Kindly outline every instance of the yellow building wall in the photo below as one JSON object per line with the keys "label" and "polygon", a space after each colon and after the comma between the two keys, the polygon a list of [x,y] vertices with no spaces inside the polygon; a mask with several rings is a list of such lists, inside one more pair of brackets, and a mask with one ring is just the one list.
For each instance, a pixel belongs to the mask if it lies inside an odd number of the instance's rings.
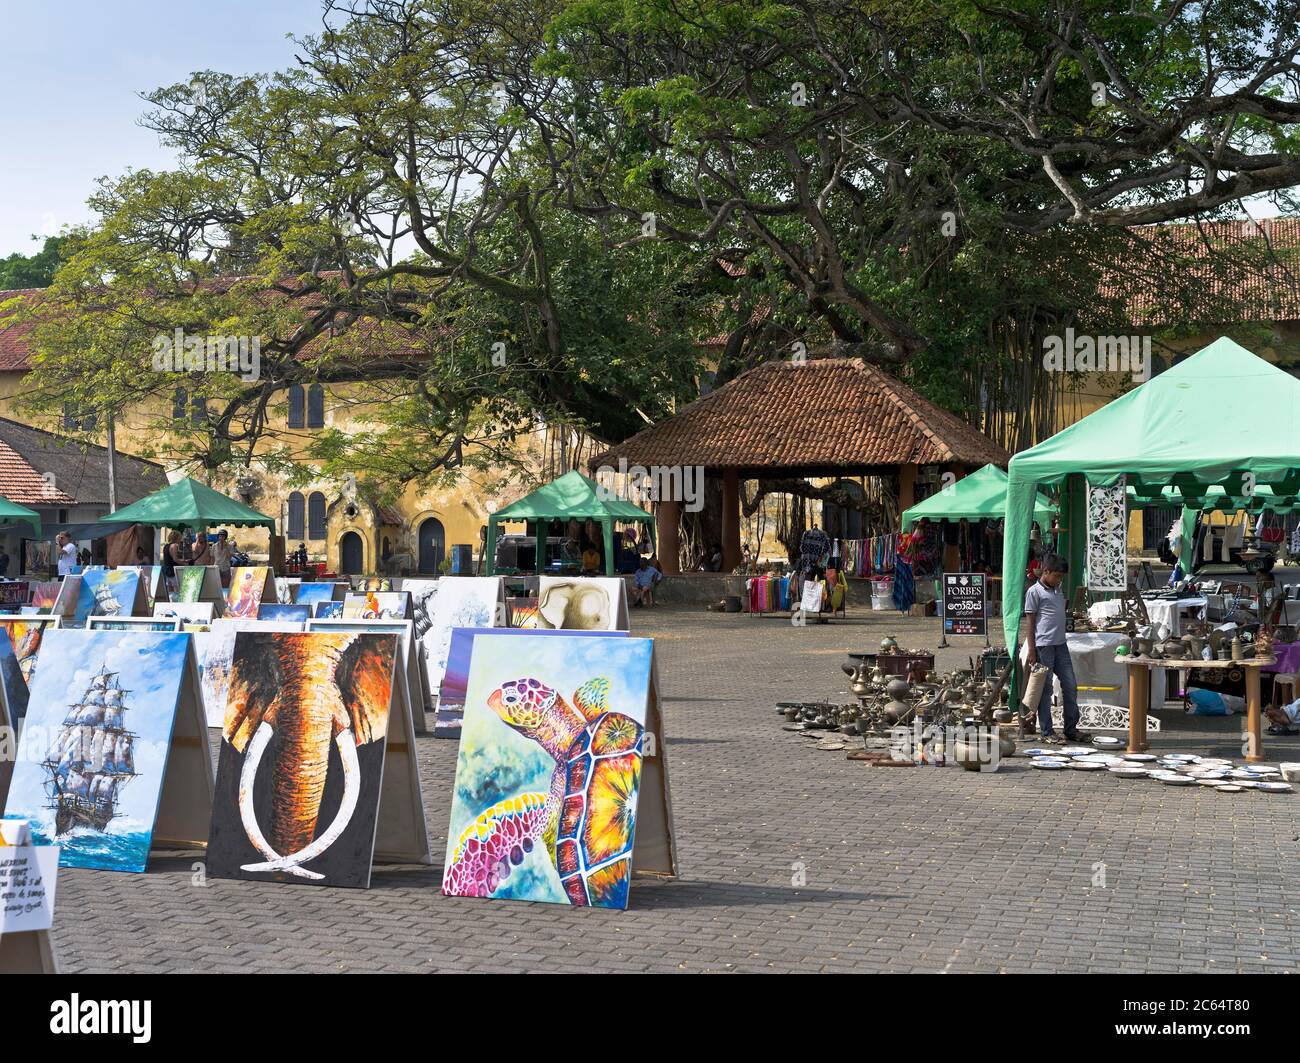
{"label": "yellow building wall", "polygon": [[[408,569],[414,572],[419,560],[418,536],[421,525],[430,518],[442,523],[445,558],[454,545],[469,544],[478,555],[481,532],[491,507],[503,506],[536,485],[512,472],[490,480],[477,473],[466,472],[450,487],[428,488],[409,484],[390,507],[403,518],[400,526],[382,526],[376,507],[348,495],[345,481],[323,477],[304,484],[290,483],[287,475],[257,459],[272,450],[286,451],[303,464],[313,435],[332,428],[345,432],[360,427],[365,411],[341,389],[337,396],[326,391],[323,429],[289,428],[287,399],[283,397],[271,406],[267,435],[256,451],[250,471],[258,487],[248,504],[276,520],[279,533],[286,532],[289,494],[297,490],[306,499],[317,490],[325,495],[327,507],[326,538],[286,541],[287,552],[304,542],[312,561],[324,561],[332,571],[340,571],[340,542],[345,532],[356,531],[362,538],[365,571],[376,571],[387,536],[393,555],[409,555]],[[175,459],[186,445],[180,435],[170,438],[158,425],[170,423],[171,403],[131,407],[119,412],[115,420],[116,447],[120,452],[156,461],[179,477],[184,463]],[[21,372],[0,372],[0,415],[58,433],[63,432],[60,416],[35,417],[16,408],[24,386]],[[258,557],[267,555],[270,535],[264,529],[231,529],[231,538],[243,549]],[[236,498],[236,475],[224,472],[210,477],[190,469],[187,473]],[[526,473],[530,457],[537,457],[535,468],[540,469],[540,442],[530,437],[521,444]],[[94,442],[105,443],[101,429]]]}

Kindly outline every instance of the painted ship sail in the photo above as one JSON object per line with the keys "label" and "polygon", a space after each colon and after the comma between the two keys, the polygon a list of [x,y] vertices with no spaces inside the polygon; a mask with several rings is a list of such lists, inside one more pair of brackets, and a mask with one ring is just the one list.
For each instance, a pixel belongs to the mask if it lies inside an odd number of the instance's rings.
{"label": "painted ship sail", "polygon": [[126,691],[120,686],[117,673],[101,668],[78,701],[71,705],[50,746],[43,764],[47,774],[46,788],[55,814],[55,834],[62,836],[78,827],[103,832],[116,815],[119,789],[135,777],[133,747],[136,736],[125,727]]}

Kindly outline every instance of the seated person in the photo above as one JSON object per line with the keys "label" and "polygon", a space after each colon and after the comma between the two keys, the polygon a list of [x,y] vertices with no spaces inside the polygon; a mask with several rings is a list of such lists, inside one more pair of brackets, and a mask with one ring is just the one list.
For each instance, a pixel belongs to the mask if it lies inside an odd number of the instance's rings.
{"label": "seated person", "polygon": [[1269,734],[1280,735],[1292,735],[1300,733],[1297,729],[1300,725],[1300,699],[1289,704],[1281,706],[1265,705],[1262,710],[1272,725],[1269,729]]}
{"label": "seated person", "polygon": [[661,573],[650,564],[650,558],[646,556],[641,556],[637,570],[633,575],[633,584],[631,597],[633,606],[653,605],[653,587],[663,578]]}
{"label": "seated person", "polygon": [[583,575],[599,575],[602,566],[600,554],[593,544],[588,544],[581,554],[581,566]]}

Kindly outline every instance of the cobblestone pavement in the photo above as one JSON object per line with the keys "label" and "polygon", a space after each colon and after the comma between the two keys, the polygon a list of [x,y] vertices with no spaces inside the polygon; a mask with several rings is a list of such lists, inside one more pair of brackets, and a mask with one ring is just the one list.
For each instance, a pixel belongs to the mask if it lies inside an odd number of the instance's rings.
{"label": "cobblestone pavement", "polygon": [[[1300,951],[1300,903],[1293,888],[1300,837],[1300,795],[1222,794],[1075,772],[1039,773],[1019,766],[991,775],[944,769],[879,769],[846,760],[781,729],[774,702],[834,695],[846,687],[839,665],[846,650],[871,650],[887,632],[909,647],[934,646],[938,622],[850,612],[848,621],[797,628],[782,620],[659,609],[633,612],[634,633],[657,636],[680,873],[678,881],[634,884],[627,913],[441,897],[439,889],[455,757],[452,743],[421,738],[419,754],[434,866],[377,868],[369,891],[227,881],[192,885],[198,853],[156,854],[144,876],[65,869],[59,887],[56,939],[64,970],[182,972],[313,971],[1093,971],[1277,971],[1295,969]],[[1152,748],[1240,754],[1239,720],[1182,719],[1170,710]],[[1270,739],[1270,762],[1300,759],[1300,739]],[[980,646],[967,639],[940,660],[952,668]]]}

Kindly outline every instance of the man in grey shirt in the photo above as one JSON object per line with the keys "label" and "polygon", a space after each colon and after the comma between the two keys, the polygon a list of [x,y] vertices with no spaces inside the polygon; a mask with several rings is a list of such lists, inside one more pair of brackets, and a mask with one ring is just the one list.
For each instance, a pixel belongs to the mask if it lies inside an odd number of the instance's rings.
{"label": "man in grey shirt", "polygon": [[[1059,586],[1069,566],[1063,557],[1053,554],[1045,559],[1039,578],[1026,592],[1024,612],[1028,620],[1027,659],[1030,667],[1039,662],[1052,671],[1060,681],[1063,701],[1064,734],[1066,741],[1077,742],[1083,740],[1077,731],[1079,716],[1076,681],[1066,639],[1066,602]],[[1049,681],[1044,687],[1038,706],[1039,727],[1042,740],[1050,742],[1060,741],[1052,730],[1051,707],[1052,685]]]}

